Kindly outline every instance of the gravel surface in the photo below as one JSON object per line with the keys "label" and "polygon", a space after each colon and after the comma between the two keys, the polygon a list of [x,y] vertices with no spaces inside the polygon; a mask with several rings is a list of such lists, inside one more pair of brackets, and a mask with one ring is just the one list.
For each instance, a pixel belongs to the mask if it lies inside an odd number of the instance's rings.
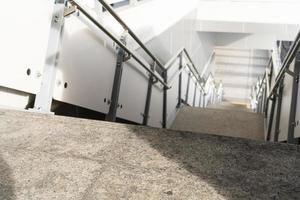
{"label": "gravel surface", "polygon": [[183,199],[292,199],[300,199],[300,150],[298,146],[282,144],[276,144],[212,135],[173,131],[97,121],[70,118],[13,111],[0,110],[0,200],[27,200],[53,199],[62,200],[70,199],[78,200],[121,199]]}

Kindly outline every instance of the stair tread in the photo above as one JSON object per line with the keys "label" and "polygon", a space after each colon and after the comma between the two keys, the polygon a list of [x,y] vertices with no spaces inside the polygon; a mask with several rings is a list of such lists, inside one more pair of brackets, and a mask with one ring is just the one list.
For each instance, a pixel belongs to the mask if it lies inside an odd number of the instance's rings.
{"label": "stair tread", "polygon": [[240,109],[234,109],[206,108],[184,107],[178,114],[171,128],[171,129],[176,130],[189,131],[201,133],[213,134],[233,137],[237,137],[258,140],[264,140],[264,119],[263,115],[262,115],[247,111],[244,111]]}

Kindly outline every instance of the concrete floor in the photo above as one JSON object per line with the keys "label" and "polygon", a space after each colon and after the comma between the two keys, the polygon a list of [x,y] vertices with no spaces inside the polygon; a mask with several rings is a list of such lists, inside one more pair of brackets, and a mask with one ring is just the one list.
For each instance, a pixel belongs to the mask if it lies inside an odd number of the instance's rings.
{"label": "concrete floor", "polygon": [[264,116],[252,112],[244,106],[239,105],[235,105],[228,103],[224,102],[224,103],[206,108],[183,107],[178,114],[171,127],[171,129],[176,130],[196,132],[219,135],[234,137],[244,138],[256,140],[264,140]]}
{"label": "concrete floor", "polygon": [[185,132],[181,132],[105,122],[36,114],[12,111],[0,110],[0,200],[32,200],[51,199],[64,200],[135,199],[183,199],[282,199],[300,199],[300,147],[291,145],[267,143],[242,139]]}

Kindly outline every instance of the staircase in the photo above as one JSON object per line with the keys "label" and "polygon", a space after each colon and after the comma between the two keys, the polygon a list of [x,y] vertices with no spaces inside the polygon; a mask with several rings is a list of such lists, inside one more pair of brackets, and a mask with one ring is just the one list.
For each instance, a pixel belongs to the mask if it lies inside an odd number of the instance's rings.
{"label": "staircase", "polygon": [[235,104],[227,102],[223,102],[216,105],[212,105],[205,108],[183,107],[179,112],[171,128],[171,129],[176,130],[188,131],[200,133],[204,133],[211,134],[234,137],[244,138],[256,140],[264,140],[264,119],[263,115],[255,113],[248,109],[244,106],[239,104]]}

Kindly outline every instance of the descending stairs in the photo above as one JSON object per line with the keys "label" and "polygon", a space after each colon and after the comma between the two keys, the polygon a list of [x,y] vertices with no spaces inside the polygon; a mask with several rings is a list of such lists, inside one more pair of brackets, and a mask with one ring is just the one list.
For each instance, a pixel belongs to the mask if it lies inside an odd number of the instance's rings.
{"label": "descending stairs", "polygon": [[227,102],[222,102],[222,103],[205,108],[183,107],[180,111],[175,120],[171,128],[171,129],[176,130],[190,131],[194,132],[212,134],[235,137],[251,139],[258,140],[264,140],[264,122],[263,115],[257,114],[246,108],[246,106],[231,103]]}

